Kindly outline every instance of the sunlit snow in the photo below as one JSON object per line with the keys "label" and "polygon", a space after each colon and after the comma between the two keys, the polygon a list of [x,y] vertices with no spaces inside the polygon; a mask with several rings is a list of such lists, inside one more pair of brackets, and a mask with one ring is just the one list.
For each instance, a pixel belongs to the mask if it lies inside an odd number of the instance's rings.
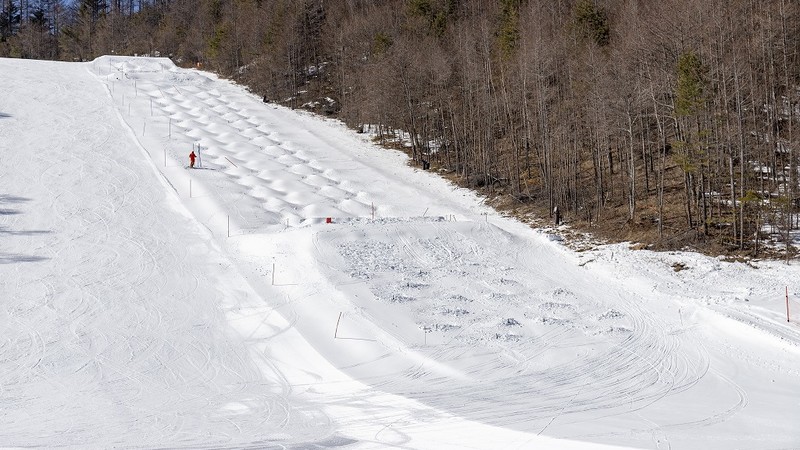
{"label": "sunlit snow", "polygon": [[[400,448],[563,449],[622,447],[657,449],[800,448],[800,262],[731,263],[691,253],[634,251],[622,243],[576,253],[548,234],[492,212],[477,196],[427,172],[408,167],[404,154],[381,148],[339,123],[269,104],[236,85],[204,72],[176,68],[168,59],[104,57],[87,64],[0,59],[0,447]],[[199,152],[201,168],[188,169],[188,153]],[[787,293],[795,315],[786,322]]]}

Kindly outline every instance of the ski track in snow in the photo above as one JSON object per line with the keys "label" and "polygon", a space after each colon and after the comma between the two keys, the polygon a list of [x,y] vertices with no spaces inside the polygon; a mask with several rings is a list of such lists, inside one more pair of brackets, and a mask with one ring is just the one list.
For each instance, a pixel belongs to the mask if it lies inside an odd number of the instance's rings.
{"label": "ski track in snow", "polygon": [[[219,447],[383,447],[430,448],[499,445],[526,449],[542,435],[588,443],[654,448],[800,447],[800,406],[790,400],[800,386],[800,328],[781,321],[780,307],[766,301],[797,280],[797,270],[766,262],[763,271],[687,253],[633,252],[618,244],[575,255],[538,232],[486,210],[472,194],[448,187],[444,181],[404,166],[404,156],[375,147],[338,124],[263,103],[235,85],[202,72],[178,69],[164,59],[104,57],[86,65],[66,65],[47,104],[66,105],[81,91],[85,117],[64,108],[43,109],[25,122],[0,117],[0,130],[24,140],[0,148],[10,159],[0,173],[18,183],[1,185],[0,208],[22,212],[0,215],[0,288],[12,294],[0,308],[5,337],[0,346],[0,445],[27,446],[57,445]],[[43,144],[22,128],[63,130],[44,152],[13,152],[13,147],[37,148]],[[185,169],[188,153],[199,143],[203,171]],[[480,440],[466,432],[478,424],[499,434]],[[676,273],[669,265],[688,261],[690,269]],[[26,271],[32,264],[47,265],[47,271]],[[22,100],[3,96],[13,110]],[[6,63],[3,70],[25,70]]]}
{"label": "ski track in snow", "polygon": [[[355,277],[374,278],[367,268],[377,266],[366,258],[368,254],[385,255],[389,252],[369,247],[384,248],[395,242],[404,250],[413,252],[415,257],[382,260],[388,271],[399,272],[399,282],[387,283],[384,277],[369,285],[377,301],[396,302],[399,297],[413,304],[419,298],[443,299],[422,307],[419,319],[442,321],[428,325],[451,336],[448,344],[429,352],[430,358],[459,367],[469,381],[463,384],[428,373],[420,365],[390,376],[379,386],[383,389],[406,391],[404,395],[414,396],[413,390],[423,385],[430,394],[421,394],[427,403],[463,398],[463,405],[455,410],[458,414],[490,422],[539,424],[556,414],[567,415],[574,412],[597,412],[601,415],[615,415],[641,409],[669,394],[690,388],[704,375],[708,365],[707,356],[696,342],[671,335],[639,308],[618,298],[614,305],[627,308],[604,317],[612,306],[596,302],[588,292],[576,293],[566,289],[548,289],[556,279],[542,279],[543,269],[531,258],[522,256],[536,253],[534,248],[516,248],[512,259],[501,259],[501,270],[491,267],[499,262],[485,255],[493,248],[509,248],[510,242],[489,225],[440,223],[431,225],[440,229],[432,241],[443,240],[458,247],[440,249],[428,239],[424,242],[410,242],[407,236],[422,236],[414,223],[409,231],[397,231],[397,225],[387,226],[387,242],[371,243],[360,236],[350,240],[333,232],[326,240],[336,243],[349,262],[360,265],[353,270]],[[437,280],[453,279],[454,269],[459,280],[484,280],[466,297],[453,295],[454,285],[435,289]],[[473,367],[464,365],[473,346],[486,346],[503,357],[490,366],[481,358]],[[513,406],[514,416],[491,406],[500,401]],[[500,381],[489,386],[474,382],[488,377]],[[421,263],[401,268],[400,261]],[[432,310],[441,312],[433,317],[424,317]],[[460,312],[453,314],[454,303]],[[581,320],[586,315],[594,320]],[[380,322],[379,316],[369,319]]]}

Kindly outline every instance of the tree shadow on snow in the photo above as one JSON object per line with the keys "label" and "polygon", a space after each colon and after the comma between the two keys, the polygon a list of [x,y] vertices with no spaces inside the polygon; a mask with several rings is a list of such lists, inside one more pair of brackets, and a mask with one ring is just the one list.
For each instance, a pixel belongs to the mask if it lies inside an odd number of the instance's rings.
{"label": "tree shadow on snow", "polygon": [[49,258],[37,256],[30,255],[12,254],[0,254],[0,265],[7,264],[23,263],[32,262],[38,262],[48,260]]}
{"label": "tree shadow on snow", "polygon": [[[0,194],[0,216],[8,216],[22,214],[23,211],[1,206],[22,203],[31,201],[31,199],[7,194]],[[31,262],[37,262],[47,260],[50,258],[31,255],[0,253],[0,264],[9,264]],[[12,230],[4,226],[0,226],[0,236],[34,236],[52,233],[50,230]],[[0,113],[1,118],[3,113]]]}
{"label": "tree shadow on snow", "polygon": [[[3,234],[11,236],[33,236],[37,235],[48,234],[52,232],[49,230],[10,230],[5,227],[0,227],[0,234]],[[3,215],[2,211],[0,211],[0,215]]]}
{"label": "tree shadow on snow", "polygon": [[21,203],[31,201],[31,199],[30,198],[22,197],[6,194],[0,194],[0,203]]}
{"label": "tree shadow on snow", "polygon": [[[0,253],[0,265],[8,264],[23,263],[38,262],[48,260],[51,258],[30,255],[18,254]],[[9,230],[4,227],[0,227],[0,236],[4,235],[11,236],[31,236],[52,233],[48,230]]]}

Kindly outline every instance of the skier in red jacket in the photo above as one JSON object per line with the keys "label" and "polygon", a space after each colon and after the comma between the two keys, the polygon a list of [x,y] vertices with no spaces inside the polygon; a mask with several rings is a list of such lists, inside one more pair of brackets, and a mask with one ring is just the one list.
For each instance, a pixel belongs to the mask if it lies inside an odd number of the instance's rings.
{"label": "skier in red jacket", "polygon": [[196,156],[194,152],[195,151],[192,151],[189,156],[190,162],[190,168],[194,168],[194,167]]}

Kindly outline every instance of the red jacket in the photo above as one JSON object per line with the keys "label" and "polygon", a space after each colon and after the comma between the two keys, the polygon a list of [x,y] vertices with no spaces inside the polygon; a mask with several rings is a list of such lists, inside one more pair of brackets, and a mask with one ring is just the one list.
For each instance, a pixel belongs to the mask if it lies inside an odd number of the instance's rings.
{"label": "red jacket", "polygon": [[194,152],[192,151],[189,156],[190,160],[193,161],[195,160],[196,156]]}

